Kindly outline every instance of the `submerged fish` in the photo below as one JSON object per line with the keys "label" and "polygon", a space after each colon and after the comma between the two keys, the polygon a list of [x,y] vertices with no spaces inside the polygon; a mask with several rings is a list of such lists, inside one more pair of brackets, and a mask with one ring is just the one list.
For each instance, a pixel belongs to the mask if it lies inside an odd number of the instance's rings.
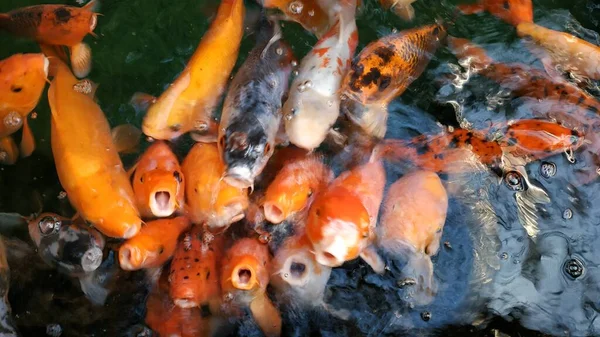
{"label": "submerged fish", "polygon": [[506,22],[514,26],[516,26],[521,23],[533,23],[533,8],[531,0],[481,0],[476,4],[459,5],[458,8],[464,14],[474,14],[486,11]]}
{"label": "submerged fish", "polygon": [[387,193],[382,209],[381,221],[378,227],[378,244],[387,251],[407,259],[407,263],[403,268],[402,274],[413,279],[416,283],[416,291],[412,296],[418,304],[423,305],[431,302],[437,291],[437,287],[434,280],[432,263],[430,257],[437,254],[439,247],[448,208],[448,198],[447,193],[439,177],[435,173],[428,171],[415,171],[403,176],[391,185]]}
{"label": "submerged fish", "polygon": [[105,241],[102,235],[97,231],[89,227],[80,219],[76,221],[51,213],[42,213],[36,218],[29,221],[28,228],[31,238],[35,244],[42,259],[48,264],[63,273],[79,279],[82,290],[94,304],[103,304],[109,292],[98,284],[95,278],[96,273],[103,261],[103,252]]}
{"label": "submerged fish", "polygon": [[385,9],[391,9],[395,14],[401,18],[406,21],[412,21],[415,15],[414,10],[412,3],[417,0],[379,0],[380,5]]}
{"label": "submerged fish", "polygon": [[138,234],[121,245],[119,249],[119,260],[121,268],[125,270],[134,270],[160,267],[172,257],[176,249],[179,237],[184,232],[190,227],[189,219],[183,216],[170,219],[159,219],[146,223]]}
{"label": "submerged fish", "polygon": [[3,337],[19,337],[20,335],[17,329],[17,326],[12,316],[12,311],[11,306],[8,300],[8,294],[10,287],[10,269],[8,264],[6,247],[4,243],[4,239],[0,236],[0,294],[1,298],[0,303],[0,327]]}
{"label": "submerged fish", "polygon": [[243,0],[223,0],[220,4],[217,14],[186,67],[171,86],[157,99],[141,94],[136,94],[132,100],[135,103],[152,102],[143,121],[142,130],[146,135],[156,139],[171,140],[191,131],[195,139],[199,141],[214,141],[217,131],[217,124],[212,115],[214,109],[217,105],[228,81],[231,72],[236,62],[244,29],[243,25],[245,9]]}
{"label": "submerged fish", "polygon": [[0,61],[0,138],[5,137],[15,132],[21,128],[26,118],[29,114],[37,105],[40,99],[46,84],[49,66],[49,60],[43,54],[16,54]]}
{"label": "submerged fish", "polygon": [[74,74],[80,78],[87,76],[91,70],[91,50],[89,46],[81,41],[89,34],[96,36],[93,32],[97,24],[97,13],[93,12],[100,1],[92,0],[82,8],[64,5],[39,5],[20,8],[4,14],[0,14],[0,30],[5,30],[14,35],[33,39],[42,44],[69,47],[71,54],[71,61]]}
{"label": "submerged fish", "polygon": [[90,96],[75,91],[73,87],[78,81],[63,63],[59,63],[56,75],[51,83],[48,95],[51,111],[51,145],[59,180],[73,206],[85,220],[89,221],[105,235],[120,238],[131,238],[139,232],[142,222],[135,204],[133,190],[111,137],[111,131],[107,120],[103,112]]}
{"label": "submerged fish", "polygon": [[162,141],[155,141],[143,154],[130,172],[136,203],[142,217],[146,218],[161,217],[168,217],[183,210],[184,202],[185,183],[183,174],[177,158],[168,144]]}
{"label": "submerged fish", "polygon": [[375,233],[375,228],[380,205],[382,200],[386,176],[382,161],[372,156],[369,162],[345,172],[336,178],[323,192],[316,196],[315,200],[310,207],[306,225],[306,234],[311,244],[317,260],[322,265],[333,267],[341,266],[344,262],[352,260],[360,256],[366,262],[378,273],[383,273],[384,263],[371,246]]}
{"label": "submerged fish", "polygon": [[235,306],[244,307],[249,307],[253,317],[260,328],[267,337],[277,337],[281,335],[282,323],[280,313],[268,297],[266,289],[269,282],[270,262],[270,256],[267,245],[263,244],[257,239],[244,238],[237,241],[233,246],[228,249],[226,254],[222,261],[221,280],[221,287],[225,297],[229,297]]}
{"label": "submerged fish", "polygon": [[226,168],[224,179],[230,185],[241,188],[253,187],[255,178],[260,174],[273,153],[275,146],[275,138],[280,127],[282,98],[287,89],[294,59],[293,53],[288,44],[283,41],[279,24],[271,22],[263,18],[256,46],[250,53],[231,83],[228,93],[225,100],[219,128],[218,142],[219,150],[222,155]]}
{"label": "submerged fish", "polygon": [[341,112],[357,125],[368,135],[378,138],[384,138],[387,128],[387,105],[395,98],[403,93],[411,83],[421,75],[446,35],[446,29],[441,24],[435,24],[407,30],[386,36],[367,45],[354,60],[350,70],[344,77],[341,88],[342,97],[341,104]]}
{"label": "submerged fish", "polygon": [[220,264],[224,251],[224,239],[222,235],[214,236],[213,240],[208,240],[201,226],[195,226],[192,230],[184,235],[173,258],[169,275],[169,294],[175,305],[184,308],[200,307],[206,305],[210,308],[212,314],[218,314],[221,302],[221,289],[219,281]]}
{"label": "submerged fish", "polygon": [[229,185],[223,178],[225,171],[225,166],[220,155],[216,144],[197,143],[192,148],[182,163],[182,171],[187,180],[185,187],[186,211],[193,224],[203,224],[213,231],[225,231],[229,225],[244,218],[244,212],[247,208],[249,203],[247,188],[240,188]]}
{"label": "submerged fish", "polygon": [[517,25],[517,31],[518,36],[531,39],[536,47],[542,48],[542,61],[545,68],[549,75],[554,77],[560,75],[554,65],[560,65],[566,71],[595,80],[600,80],[600,47],[567,33],[549,29],[531,22],[527,22]]}
{"label": "submerged fish", "polygon": [[338,19],[334,26],[321,38],[309,53],[302,60],[298,74],[291,85],[289,96],[283,107],[285,129],[290,142],[299,147],[311,150],[319,146],[325,139],[339,115],[340,107],[339,91],[341,82],[348,69],[358,43],[358,34],[355,20],[356,0],[345,0],[340,2],[341,8],[338,13]]}
{"label": "submerged fish", "polygon": [[11,165],[15,164],[19,156],[19,150],[14,140],[11,136],[10,136],[0,138],[0,164],[5,165]]}
{"label": "submerged fish", "polygon": [[333,180],[334,176],[331,170],[327,165],[323,163],[322,158],[314,154],[310,154],[287,161],[268,187],[266,191],[262,205],[266,220],[274,224],[280,223],[308,207],[316,195],[325,188]]}

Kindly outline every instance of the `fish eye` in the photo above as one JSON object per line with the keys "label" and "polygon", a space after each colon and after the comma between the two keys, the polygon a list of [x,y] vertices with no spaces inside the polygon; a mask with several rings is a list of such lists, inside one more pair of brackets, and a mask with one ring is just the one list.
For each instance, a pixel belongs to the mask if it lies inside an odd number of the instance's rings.
{"label": "fish eye", "polygon": [[61,226],[61,224],[60,220],[54,217],[50,216],[46,216],[41,219],[38,223],[38,227],[41,234],[45,236],[54,234],[58,232]]}
{"label": "fish eye", "polygon": [[173,174],[174,178],[180,183],[182,182],[182,178],[180,172],[176,171],[174,171]]}
{"label": "fish eye", "polygon": [[22,87],[13,85],[12,87],[11,85],[11,90],[13,93],[17,93],[21,92],[23,88]]}

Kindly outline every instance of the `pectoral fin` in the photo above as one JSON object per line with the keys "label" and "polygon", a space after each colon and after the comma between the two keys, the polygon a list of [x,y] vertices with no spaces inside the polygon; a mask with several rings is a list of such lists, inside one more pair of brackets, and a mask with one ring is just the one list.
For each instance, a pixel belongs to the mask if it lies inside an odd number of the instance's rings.
{"label": "pectoral fin", "polygon": [[266,294],[262,294],[258,296],[251,302],[250,307],[253,317],[265,335],[267,337],[279,337],[281,334],[282,322],[280,314],[277,308],[273,304]]}
{"label": "pectoral fin", "polygon": [[81,78],[88,76],[91,71],[92,65],[92,57],[91,48],[87,44],[82,42],[70,48],[71,56],[71,62],[73,73],[76,77]]}

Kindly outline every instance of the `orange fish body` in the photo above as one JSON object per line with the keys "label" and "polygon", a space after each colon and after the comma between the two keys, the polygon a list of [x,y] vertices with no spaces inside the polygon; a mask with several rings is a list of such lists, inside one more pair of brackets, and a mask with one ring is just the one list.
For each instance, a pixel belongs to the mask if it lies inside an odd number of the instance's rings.
{"label": "orange fish body", "polygon": [[381,220],[378,230],[378,242],[381,247],[396,254],[403,254],[409,260],[402,273],[414,278],[418,285],[418,290],[414,299],[420,304],[426,304],[430,302],[435,294],[436,288],[433,278],[433,267],[430,257],[437,253],[448,209],[448,198],[447,193],[437,174],[429,171],[415,171],[405,175],[390,186],[383,208]]}
{"label": "orange fish body", "polygon": [[221,299],[221,290],[219,280],[219,268],[223,252],[224,240],[222,236],[215,236],[211,242],[204,242],[203,237],[203,232],[201,226],[196,226],[193,230],[186,234],[180,242],[172,262],[169,277],[170,288],[169,289],[170,297],[177,306],[184,308],[199,307],[207,303],[213,311],[217,309]]}
{"label": "orange fish body", "polygon": [[600,47],[567,33],[558,31],[552,30],[530,22],[525,22],[517,25],[517,32],[518,36],[531,38],[535,44],[540,47],[548,53],[554,63],[563,66],[565,70],[570,71],[594,80],[600,80]]}
{"label": "orange fish body", "polygon": [[285,165],[289,161],[291,161],[305,157],[307,155],[308,151],[304,149],[293,146],[289,146],[277,149],[276,148],[272,156],[266,165],[265,168],[259,177],[255,186],[256,190],[266,190],[269,184],[271,184],[279,172]]}
{"label": "orange fish body", "polygon": [[283,0],[262,0],[263,7],[268,8],[276,8],[282,11],[287,19],[293,21],[297,22],[303,26],[308,31],[314,34],[319,38],[326,33],[331,24],[330,12],[335,1],[319,0],[305,0],[301,1]]}
{"label": "orange fish body", "polygon": [[247,189],[237,188],[226,183],[222,178],[226,170],[216,144],[197,143],[192,148],[183,162],[182,167],[183,174],[186,178],[185,192],[188,215],[194,224],[204,223],[212,230],[225,230],[231,223],[244,219],[244,213],[249,203]]}
{"label": "orange fish body", "polygon": [[83,218],[90,222],[105,235],[120,238],[131,238],[139,232],[142,223],[135,205],[133,191],[123,165],[112,141],[110,128],[105,116],[99,106],[87,95],[76,92],[73,87],[78,81],[64,64],[60,64],[50,87],[48,94],[51,111],[51,145],[59,179],[71,203]]}
{"label": "orange fish body", "polygon": [[397,15],[401,18],[406,21],[412,21],[414,18],[414,9],[412,3],[417,0],[379,0],[381,7],[385,9],[390,9]]}
{"label": "orange fish body", "polygon": [[11,165],[15,164],[19,156],[19,150],[14,140],[11,136],[10,136],[0,138],[0,164],[5,165]]}
{"label": "orange fish body", "polygon": [[312,244],[317,260],[320,264],[332,267],[340,266],[345,262],[356,258],[360,256],[378,272],[384,272],[380,261],[375,261],[367,255],[367,248],[372,240],[385,184],[385,171],[381,160],[374,160],[366,164],[343,173],[330,184],[328,188],[317,196],[310,208],[306,225],[306,234]]}
{"label": "orange fish body", "polygon": [[189,219],[185,217],[178,217],[171,219],[161,219],[152,221],[145,224],[137,235],[125,242],[119,249],[119,260],[121,268],[125,270],[134,270],[160,267],[172,257],[176,249],[179,236],[190,227]]}
{"label": "orange fish body", "polygon": [[460,5],[457,7],[465,14],[472,14],[485,11],[516,27],[519,23],[529,23],[533,22],[533,6],[531,0],[481,0],[478,4]]}
{"label": "orange fish body", "polygon": [[274,180],[269,186],[266,192],[263,204],[264,213],[267,220],[275,224],[280,223],[289,217],[306,208],[310,203],[314,195],[324,189],[333,179],[333,172],[316,155],[308,155],[308,156],[287,162],[277,175]]}
{"label": "orange fish body", "polygon": [[238,306],[249,307],[254,319],[267,337],[280,336],[282,323],[280,313],[268,297],[266,290],[270,278],[271,260],[267,245],[263,244],[257,239],[243,238],[234,243],[228,250],[222,261],[221,284],[223,294],[230,294],[233,302]]}
{"label": "orange fish body", "polygon": [[26,117],[37,105],[45,87],[47,79],[49,66],[49,60],[42,54],[17,54],[0,61],[0,138],[10,135],[20,129],[23,124]]}
{"label": "orange fish body", "polygon": [[407,30],[395,34],[391,34],[371,43],[364,48],[354,60],[350,70],[346,74],[342,82],[341,90],[342,94],[341,111],[368,134],[380,138],[385,137],[387,118],[387,106],[393,99],[402,94],[411,83],[422,74],[433,55],[446,35],[446,31],[443,26],[436,24]]}
{"label": "orange fish body", "polygon": [[213,118],[212,113],[225,89],[231,72],[236,62],[244,28],[243,24],[245,9],[243,0],[222,0],[217,14],[186,67],[176,80],[149,108],[142,124],[142,129],[145,134],[156,139],[174,139],[185,133],[193,131],[197,140],[216,139],[217,124]]}
{"label": "orange fish body", "polygon": [[149,147],[141,157],[136,165],[132,174],[132,184],[137,206],[143,218],[162,217],[168,217],[182,210],[184,205],[184,195],[185,187],[184,176],[181,170],[178,159],[172,151],[168,144],[162,141],[156,141]]}

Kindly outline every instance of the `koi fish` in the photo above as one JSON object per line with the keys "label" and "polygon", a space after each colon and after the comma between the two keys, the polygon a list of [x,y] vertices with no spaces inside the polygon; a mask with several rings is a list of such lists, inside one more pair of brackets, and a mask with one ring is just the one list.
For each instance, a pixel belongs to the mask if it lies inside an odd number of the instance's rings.
{"label": "koi fish", "polygon": [[222,235],[214,236],[213,240],[208,240],[200,226],[196,226],[184,236],[179,245],[172,261],[169,277],[169,294],[175,305],[184,308],[200,307],[208,304],[212,314],[218,314],[221,302],[221,290],[219,280],[220,262],[224,253],[224,239]]}
{"label": "koi fish", "polygon": [[59,179],[72,205],[84,219],[90,222],[104,234],[108,236],[128,239],[136,235],[140,230],[142,221],[135,206],[134,194],[127,175],[112,140],[109,124],[103,112],[90,96],[74,91],[73,87],[78,81],[64,63],[59,63],[56,75],[51,83],[48,95],[51,111],[51,146]]}
{"label": "koi fish", "polygon": [[209,144],[199,143],[194,145],[182,163],[182,171],[187,180],[185,186],[186,211],[193,224],[204,224],[213,231],[225,231],[229,225],[244,218],[244,212],[247,208],[249,203],[247,189],[230,186],[223,178],[225,171],[225,166],[222,160],[216,144]]}
{"label": "koi fish", "polygon": [[564,32],[561,32],[546,28],[531,22],[524,22],[517,25],[517,35],[532,40],[535,46],[543,49],[542,63],[550,76],[560,76],[553,64],[561,65],[564,70],[584,76],[593,80],[600,80],[600,46],[595,45]]}
{"label": "koi fish", "polygon": [[21,8],[0,15],[0,30],[4,30],[14,35],[33,39],[39,43],[57,46],[64,46],[70,49],[73,72],[79,78],[86,77],[91,70],[91,50],[89,46],[82,42],[85,36],[89,34],[97,37],[93,32],[96,27],[98,14],[94,12],[99,4],[99,0],[92,0],[82,8],[64,5],[38,5]]}
{"label": "koi fish", "polygon": [[292,69],[292,62],[296,62],[290,46],[282,40],[281,30],[277,22],[273,23],[266,18],[262,19],[260,31],[257,40],[257,45],[250,53],[231,83],[228,93],[226,97],[220,123],[218,138],[218,146],[226,167],[224,179],[230,185],[241,188],[253,187],[255,178],[260,174],[273,153],[275,145],[275,140],[281,121],[281,100],[287,89]]}
{"label": "koi fish", "polygon": [[11,313],[12,311],[10,303],[8,299],[8,293],[10,289],[10,270],[7,258],[6,246],[2,237],[0,237],[0,294],[1,298],[0,303],[0,309],[3,314],[0,320],[0,325],[3,335],[7,337],[16,337],[20,336],[15,322]]}
{"label": "koi fish", "polygon": [[314,34],[319,38],[326,33],[330,25],[330,12],[336,1],[320,0],[304,0],[300,1],[286,0],[260,0],[259,3],[266,8],[276,8],[282,11],[285,19],[299,23],[306,30]]}
{"label": "koi fish", "polygon": [[339,115],[340,107],[339,91],[342,78],[348,69],[358,43],[358,33],[355,20],[356,0],[345,0],[341,2],[342,7],[338,14],[339,19],[335,24],[317,43],[301,63],[297,77],[293,80],[288,98],[283,107],[285,129],[290,142],[299,147],[311,150],[317,147],[323,142]]}
{"label": "koi fish", "polygon": [[288,161],[290,161],[304,157],[308,154],[306,150],[292,145],[290,146],[277,148],[265,167],[254,187],[258,190],[266,190],[269,184],[274,180],[276,176]]}
{"label": "koi fish", "polygon": [[365,261],[378,273],[382,273],[384,267],[383,262],[370,246],[374,238],[374,232],[380,205],[382,200],[386,176],[382,161],[372,156],[369,162],[341,174],[321,193],[317,195],[310,207],[306,224],[306,234],[311,244],[318,263],[331,267],[337,267],[360,256]]}
{"label": "koi fish", "polygon": [[19,154],[19,150],[14,140],[14,139],[10,136],[0,138],[0,164],[7,165],[14,165],[18,158]]}
{"label": "koi fish", "polygon": [[367,45],[354,60],[350,70],[346,74],[342,83],[341,111],[367,134],[379,138],[384,138],[387,128],[387,105],[395,98],[403,93],[412,82],[422,74],[433,55],[446,35],[446,29],[441,25],[436,24],[407,30],[386,36]]}
{"label": "koi fish", "polygon": [[160,219],[149,222],[144,226],[138,234],[121,245],[119,249],[119,259],[120,265],[123,270],[134,270],[160,267],[172,257],[176,249],[179,236],[191,226],[188,218],[181,216],[173,219]]}
{"label": "koi fish", "polygon": [[147,149],[136,164],[132,168],[129,173],[132,178],[132,184],[137,207],[144,218],[159,217],[169,217],[175,213],[183,210],[184,202],[185,183],[183,174],[177,158],[167,143],[160,141],[156,141]]}
{"label": "koi fish", "polygon": [[142,105],[147,102],[151,104],[143,121],[142,128],[143,133],[155,139],[172,140],[187,132],[193,131],[192,137],[198,141],[215,141],[217,130],[217,124],[211,114],[217,105],[228,81],[231,72],[236,62],[244,29],[243,25],[245,9],[243,0],[222,0],[216,16],[184,70],[175,81],[158,99],[139,93],[133,96],[132,103]]}
{"label": "koi fish", "polygon": [[49,66],[49,60],[43,54],[15,54],[10,57],[0,61],[0,138],[5,137],[19,130],[22,126],[26,117],[37,105],[40,99],[46,84]]}
{"label": "koi fish", "polygon": [[28,229],[30,236],[37,248],[42,260],[62,273],[78,278],[83,292],[94,304],[103,304],[108,294],[107,290],[97,283],[95,277],[103,260],[103,251],[105,244],[104,237],[94,229],[87,227],[81,219],[70,219],[51,213],[43,213],[28,222]]}
{"label": "koi fish", "polygon": [[387,10],[388,9],[392,10],[395,14],[401,18],[406,21],[412,21],[415,15],[414,10],[412,3],[417,0],[379,0],[381,7]]}
{"label": "koi fish", "polygon": [[280,336],[282,324],[280,313],[268,297],[266,289],[269,282],[270,256],[267,245],[262,244],[258,239],[244,238],[234,243],[228,250],[222,261],[221,286],[224,296],[229,297],[234,304],[241,307],[249,307],[253,317],[260,328],[267,337]]}
{"label": "koi fish", "polygon": [[486,11],[500,19],[516,27],[521,23],[533,23],[533,8],[531,0],[481,0],[476,4],[471,4],[459,5],[458,8],[462,13],[467,15],[474,14]]}
{"label": "koi fish", "polygon": [[432,263],[430,257],[437,254],[439,247],[448,208],[448,198],[447,193],[439,177],[435,173],[428,171],[415,171],[403,176],[391,185],[384,202],[380,224],[378,228],[378,244],[385,249],[395,254],[399,254],[409,260],[402,272],[409,277],[413,277],[417,284],[417,290],[414,296],[415,301],[421,305],[430,303],[437,292],[437,287],[434,280]]}
{"label": "koi fish", "polygon": [[[475,159],[492,168],[503,170],[503,163],[502,158],[506,154],[524,158],[528,162],[546,158],[570,149],[575,150],[583,145],[584,137],[582,133],[548,121],[531,119],[533,120],[520,120],[507,126],[500,132],[504,135],[498,139],[489,139],[485,131],[471,131],[463,129],[457,129],[434,136],[420,135],[408,141],[400,140],[385,140],[377,146],[376,150],[381,158],[393,160],[407,160],[422,169],[439,173],[451,173],[455,163],[470,160],[471,153]],[[459,169],[463,170],[462,165]]]}
{"label": "koi fish", "polygon": [[311,253],[311,244],[302,231],[292,236],[288,237],[275,253],[272,264],[272,271],[271,284],[277,289],[279,294],[284,294],[296,303],[312,307],[316,307],[324,304],[323,299],[325,288],[331,273],[331,267],[325,266],[317,263],[314,254]]}
{"label": "koi fish", "polygon": [[262,205],[266,220],[274,224],[279,224],[290,217],[308,207],[314,198],[320,191],[324,190],[334,177],[333,173],[329,167],[322,162],[321,158],[313,154],[288,161],[279,172],[267,189]]}

